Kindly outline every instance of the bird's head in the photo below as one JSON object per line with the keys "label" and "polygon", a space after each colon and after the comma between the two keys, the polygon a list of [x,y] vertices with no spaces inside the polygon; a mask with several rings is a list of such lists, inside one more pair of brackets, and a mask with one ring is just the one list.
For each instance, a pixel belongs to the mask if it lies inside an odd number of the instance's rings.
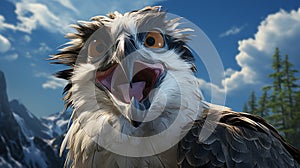
{"label": "bird's head", "polygon": [[[101,120],[102,123],[109,124],[127,134],[139,136],[147,136],[156,134],[168,128],[176,119],[181,111],[183,111],[185,118],[181,118],[179,122],[187,123],[193,119],[200,109],[201,94],[197,84],[197,80],[194,75],[195,68],[194,64],[194,57],[187,44],[187,32],[191,29],[178,28],[179,24],[179,19],[174,19],[168,20],[165,12],[161,11],[160,7],[147,7],[143,9],[123,14],[115,12],[104,16],[98,16],[94,17],[88,22],[80,22],[73,26],[78,32],[66,35],[72,40],[57,54],[53,56],[52,60],[59,60],[55,63],[70,65],[70,69],[59,72],[57,76],[70,80],[65,89],[66,94],[64,98],[67,106],[72,106],[74,109],[72,120],[77,120],[84,126],[92,121]],[[97,127],[96,123],[93,127]]]}

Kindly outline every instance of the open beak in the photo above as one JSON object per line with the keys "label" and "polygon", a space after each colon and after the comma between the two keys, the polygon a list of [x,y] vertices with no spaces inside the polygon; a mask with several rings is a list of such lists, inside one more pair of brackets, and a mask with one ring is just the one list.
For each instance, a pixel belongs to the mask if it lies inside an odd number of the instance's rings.
{"label": "open beak", "polygon": [[120,63],[114,65],[108,69],[104,71],[98,71],[96,74],[96,85],[101,87],[108,91],[114,103],[118,106],[121,113],[127,113],[125,115],[131,122],[133,126],[137,127],[145,120],[146,112],[149,107],[151,103],[149,99],[149,96],[152,90],[160,84],[162,80],[165,75],[165,70],[164,66],[160,63],[147,63],[142,61],[140,53],[138,51],[132,52],[134,49],[134,45],[125,40],[125,44],[124,48],[125,58],[122,59]]}

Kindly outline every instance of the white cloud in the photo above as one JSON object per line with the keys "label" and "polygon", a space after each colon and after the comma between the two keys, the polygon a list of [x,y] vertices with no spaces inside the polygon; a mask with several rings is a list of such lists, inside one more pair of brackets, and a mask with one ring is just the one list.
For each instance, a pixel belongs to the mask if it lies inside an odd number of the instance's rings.
{"label": "white cloud", "polygon": [[23,53],[24,56],[29,59],[33,58],[34,55],[49,55],[52,50],[46,43],[42,42],[43,43],[40,43],[38,48],[34,49],[33,48],[31,52],[27,51],[28,52]]}
{"label": "white cloud", "polygon": [[44,72],[37,72],[33,75],[36,77],[41,77],[48,78],[50,75],[51,77],[51,75]]}
{"label": "white cloud", "polygon": [[[67,29],[67,27],[70,22],[70,17],[63,14],[66,11],[63,9],[61,9],[61,15],[58,15],[54,13],[49,9],[47,4],[43,3],[39,3],[33,2],[27,0],[23,0],[23,1],[15,3],[16,9],[15,8],[15,13],[19,22],[16,25],[7,23],[5,21],[5,17],[1,15],[0,16],[0,30],[7,29],[29,33],[31,33],[31,31],[36,29],[37,27],[41,27],[46,29],[51,32],[57,32],[64,33]],[[52,7],[57,9],[55,10],[59,10],[58,6],[53,5]],[[27,39],[24,40],[28,40],[28,37]]]}
{"label": "white cloud", "polygon": [[10,42],[7,38],[0,34],[0,53],[4,53],[8,51],[11,47],[11,43]]}
{"label": "white cloud", "polygon": [[86,20],[96,15],[103,15],[110,12],[117,10],[121,12],[125,12],[141,8],[147,5],[151,5],[155,3],[163,0],[150,0],[128,1],[117,1],[119,0],[101,1],[88,0],[84,1],[78,0],[56,0],[52,1],[46,0],[21,0],[16,2],[15,1],[16,8],[15,12],[19,21],[20,22],[16,25],[5,23],[5,18],[0,14],[0,29],[9,29],[16,30],[28,33],[40,27],[44,28],[51,32],[59,32],[64,34],[70,29],[68,26],[69,24],[76,23],[76,20]]}
{"label": "white cloud", "polygon": [[213,93],[211,93],[213,90],[214,94],[215,95],[224,95],[226,91],[218,86],[209,82],[204,81],[206,80],[200,79],[198,81],[200,86],[202,87],[200,88],[206,91],[211,94]]}
{"label": "white cloud", "polygon": [[54,0],[56,1],[65,7],[69,9],[70,9],[78,14],[79,12],[73,5],[69,0]]}
{"label": "white cloud", "polygon": [[53,32],[57,31],[61,31],[63,27],[62,22],[63,23],[59,17],[52,13],[46,5],[39,3],[28,3],[22,2],[20,3],[16,3],[16,8],[15,12],[17,15],[17,17],[20,22],[21,23],[17,25],[18,30],[20,30],[24,32],[31,33],[32,30],[36,29],[38,25],[45,28],[50,31]]}
{"label": "white cloud", "polygon": [[42,87],[45,89],[51,89],[55,90],[56,89],[65,87],[67,83],[67,81],[62,79],[57,78],[53,76],[50,76],[46,82],[42,84]]}
{"label": "white cloud", "polygon": [[233,26],[233,27],[221,34],[220,33],[220,37],[224,37],[232,35],[235,35],[241,32],[241,30],[245,27],[243,26],[239,27]]}
{"label": "white cloud", "polygon": [[25,57],[29,59],[33,57],[32,56],[31,53],[27,51],[25,54]]}
{"label": "white cloud", "polygon": [[31,41],[31,37],[29,35],[25,35],[24,37],[24,41],[28,43]]}
{"label": "white cloud", "polygon": [[5,21],[5,17],[2,15],[0,15],[0,30],[7,29],[17,30],[16,29],[16,27],[14,25],[6,23]]}
{"label": "white cloud", "polygon": [[34,50],[34,53],[45,53],[52,50],[46,43],[40,43],[40,47],[38,49]]}
{"label": "white cloud", "polygon": [[290,62],[293,62],[295,68],[300,68],[300,46],[299,48],[300,40],[300,9],[289,12],[282,10],[274,14],[269,15],[262,21],[258,27],[258,31],[254,35],[254,37],[242,40],[238,42],[239,47],[238,48],[239,52],[236,56],[237,63],[240,67],[240,70],[235,70],[231,68],[226,69],[224,73],[225,78],[222,82],[222,86],[217,85],[203,80],[199,80],[200,85],[202,90],[208,94],[205,95],[210,95],[212,91],[217,95],[228,94],[227,96],[237,95],[237,94],[241,95],[244,91],[255,90],[270,82],[268,76],[272,71],[271,65],[272,63],[272,57],[276,47],[279,47],[282,57],[285,53],[289,55]]}
{"label": "white cloud", "polygon": [[[35,77],[41,78],[45,78],[47,79],[46,82],[45,81],[42,85],[42,87],[45,89],[51,89],[55,90],[56,89],[65,87],[67,83],[67,81],[56,77],[47,73],[43,72],[37,72],[36,74],[35,72]],[[35,66],[35,64],[31,64],[31,66]]]}
{"label": "white cloud", "polygon": [[17,59],[18,59],[19,55],[16,53],[12,54],[10,54],[3,57],[4,60],[9,61],[13,61]]}
{"label": "white cloud", "polygon": [[227,77],[233,75],[233,73],[236,71],[231,68],[229,68],[225,70],[225,77]]}
{"label": "white cloud", "polygon": [[225,73],[225,78],[222,82],[224,87],[229,93],[242,90],[247,88],[250,86],[256,86],[261,85],[269,81],[268,80],[267,76],[272,72],[271,67],[272,61],[272,57],[274,53],[276,47],[279,47],[282,55],[287,54],[289,55],[290,60],[296,67],[300,67],[300,47],[298,46],[300,43],[300,8],[296,11],[287,12],[282,10],[274,14],[270,14],[266,19],[262,21],[258,28],[258,31],[255,33],[254,38],[245,39],[238,42],[239,46],[238,48],[239,52],[236,57],[237,64],[242,68],[239,70],[227,69]]}

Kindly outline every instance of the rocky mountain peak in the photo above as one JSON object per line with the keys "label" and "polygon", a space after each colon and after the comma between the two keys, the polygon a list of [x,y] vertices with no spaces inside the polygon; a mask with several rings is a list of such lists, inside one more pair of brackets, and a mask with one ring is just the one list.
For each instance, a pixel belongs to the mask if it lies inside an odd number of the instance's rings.
{"label": "rocky mountain peak", "polygon": [[6,114],[10,113],[10,111],[8,99],[6,88],[6,82],[4,74],[1,70],[0,72],[0,116],[2,112],[3,113]]}
{"label": "rocky mountain peak", "polygon": [[35,168],[44,167],[63,167],[64,157],[59,157],[58,153],[58,149],[64,136],[67,120],[61,115],[54,115],[40,119],[30,112],[23,104],[16,100],[9,102],[7,92],[7,87],[4,73],[0,70],[0,167],[14,167],[18,168],[29,167]]}

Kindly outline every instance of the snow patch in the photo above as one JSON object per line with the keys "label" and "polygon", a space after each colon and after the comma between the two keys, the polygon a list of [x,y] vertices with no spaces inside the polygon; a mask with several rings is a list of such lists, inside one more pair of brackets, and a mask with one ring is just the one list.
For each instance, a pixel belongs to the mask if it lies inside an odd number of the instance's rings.
{"label": "snow patch", "polygon": [[3,168],[14,168],[10,165],[11,164],[7,162],[4,158],[0,157],[0,167]]}
{"label": "snow patch", "polygon": [[26,147],[27,146],[23,146],[23,151],[25,158],[24,158],[26,163],[29,165],[31,165],[33,167],[37,166],[38,167],[47,167],[47,165],[45,161],[46,160],[44,155],[35,145],[33,141],[33,138],[30,138],[30,146]]}
{"label": "snow patch", "polygon": [[59,127],[63,127],[63,126],[68,124],[69,121],[67,120],[59,120],[56,122]]}
{"label": "snow patch", "polygon": [[13,113],[13,115],[20,127],[22,131],[26,136],[27,137],[32,137],[33,135],[32,131],[28,130],[25,123],[24,119],[22,118],[17,114]]}
{"label": "snow patch", "polygon": [[[9,159],[6,161],[8,161],[14,164],[13,167],[16,168],[21,168],[25,166],[21,166],[23,165],[18,161],[14,159],[11,155],[11,152],[9,148],[6,148],[8,152],[7,151],[7,155]],[[11,167],[11,164],[10,165]]]}

